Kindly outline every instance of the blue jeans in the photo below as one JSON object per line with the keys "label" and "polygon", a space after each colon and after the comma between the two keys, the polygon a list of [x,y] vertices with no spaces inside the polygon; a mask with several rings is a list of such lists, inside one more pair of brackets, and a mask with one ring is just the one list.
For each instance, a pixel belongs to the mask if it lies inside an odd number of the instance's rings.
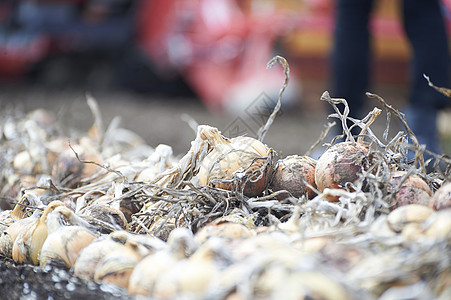
{"label": "blue jeans", "polygon": [[[437,86],[450,87],[451,71],[451,62],[446,30],[439,0],[404,0],[402,7],[403,23],[404,29],[412,49],[412,54],[409,101],[411,106],[408,114],[412,114],[412,118],[407,117],[409,124],[417,135],[421,143],[425,143],[428,149],[435,152],[439,150],[435,121],[437,110],[451,104],[451,100],[429,87],[427,81],[423,78],[423,74],[427,74]],[[346,99],[350,106],[352,116],[361,117],[365,114],[364,104],[367,99],[365,93],[368,87],[370,60],[370,33],[368,27],[369,16],[373,5],[374,0],[336,0],[336,20],[334,36],[334,45],[332,53],[332,96]],[[421,116],[425,116],[424,123]]]}

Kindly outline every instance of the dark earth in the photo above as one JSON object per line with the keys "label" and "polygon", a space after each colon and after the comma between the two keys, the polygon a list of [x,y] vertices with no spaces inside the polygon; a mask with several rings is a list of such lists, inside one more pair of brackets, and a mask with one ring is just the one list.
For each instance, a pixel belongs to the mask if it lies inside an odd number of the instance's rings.
{"label": "dark earth", "polygon": [[93,281],[85,280],[73,275],[71,271],[54,266],[50,266],[43,267],[26,264],[17,264],[12,260],[0,254],[0,299],[82,299],[86,300],[95,299],[130,299],[127,291],[111,284],[104,283],[100,284]]}

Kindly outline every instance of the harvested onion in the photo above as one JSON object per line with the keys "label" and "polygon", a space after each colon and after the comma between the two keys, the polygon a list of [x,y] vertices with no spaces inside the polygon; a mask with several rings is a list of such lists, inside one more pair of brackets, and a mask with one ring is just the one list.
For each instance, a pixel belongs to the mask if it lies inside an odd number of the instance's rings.
{"label": "harvested onion", "polygon": [[230,190],[238,187],[238,184],[244,183],[243,192],[245,195],[251,197],[259,195],[266,187],[268,178],[267,173],[268,147],[254,138],[241,136],[230,139],[224,137],[218,133],[213,137],[209,137],[208,140],[213,143],[212,150],[203,160],[198,173],[200,184]]}
{"label": "harvested onion", "polygon": [[369,163],[368,158],[369,148],[366,143],[354,142],[343,142],[334,145],[321,155],[317,162],[315,173],[315,182],[319,190],[322,191],[326,188],[343,188],[348,183],[354,183],[359,178],[358,174],[369,168]]}
{"label": "harvested onion", "polygon": [[443,185],[434,193],[434,194],[429,203],[429,207],[435,210],[441,210],[449,208],[451,208],[451,183],[447,183]]}
{"label": "harvested onion", "polygon": [[[428,205],[432,192],[427,183],[419,176],[414,174],[407,177],[404,182],[403,182],[394,196],[393,202],[392,209],[405,205],[412,204]],[[395,171],[390,174],[390,183],[392,188],[396,188],[399,184],[403,177],[406,176],[407,171]]]}
{"label": "harvested onion", "polygon": [[419,224],[423,223],[426,219],[430,217],[433,212],[432,210],[425,206],[416,204],[410,204],[408,205],[402,206],[390,212],[387,217],[387,223],[390,228],[395,232],[401,232],[405,225],[411,223],[419,223]]}
{"label": "harvested onion", "polygon": [[315,179],[315,174],[316,160],[307,156],[292,155],[280,160],[276,164],[276,170],[272,179],[270,186],[273,191],[287,190],[294,197],[298,198],[304,195],[308,198],[311,198],[316,194],[309,186],[316,188]]}

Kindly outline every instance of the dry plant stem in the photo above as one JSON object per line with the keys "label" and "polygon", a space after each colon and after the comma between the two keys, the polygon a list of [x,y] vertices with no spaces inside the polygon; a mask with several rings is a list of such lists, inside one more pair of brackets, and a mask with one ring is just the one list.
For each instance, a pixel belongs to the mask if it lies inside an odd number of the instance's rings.
{"label": "dry plant stem", "polygon": [[369,127],[376,119],[380,114],[381,112],[381,110],[375,107],[371,113],[370,119],[368,121],[363,127],[361,130],[361,131],[357,140],[358,143],[362,143],[364,138],[364,136],[369,128]]}
{"label": "dry plant stem", "polygon": [[181,120],[187,123],[190,128],[195,132],[193,133],[197,133],[197,129],[199,125],[195,119],[188,114],[184,113],[181,116]]}
{"label": "dry plant stem", "polygon": [[[424,153],[435,158],[434,167],[437,167],[439,163],[439,161],[441,161],[447,164],[448,164],[447,168],[451,168],[451,158],[445,155],[439,155],[430,151],[426,149],[425,148]],[[442,176],[450,180],[449,176],[451,175],[451,174],[447,173],[448,172],[443,173],[443,171],[439,168],[438,167],[438,172],[442,174]]]}
{"label": "dry plant stem", "polygon": [[280,91],[278,100],[276,105],[273,111],[269,117],[265,125],[259,129],[258,136],[258,141],[263,142],[265,136],[268,131],[281,107],[281,102],[282,96],[285,90],[288,85],[290,77],[290,71],[289,66],[287,60],[283,57],[277,55],[270,60],[267,64],[267,68],[273,68],[274,64],[278,62],[283,66],[284,70],[285,78],[284,83]]}
{"label": "dry plant stem", "polygon": [[423,73],[423,77],[428,81],[429,86],[433,88],[444,95],[451,98],[451,89],[440,87],[435,86],[430,80],[429,76],[428,76],[424,74]]}
{"label": "dry plant stem", "polygon": [[395,147],[395,149],[396,151],[398,146],[399,148],[399,141],[401,140],[404,133],[401,131],[397,133],[395,137],[390,140],[386,146],[389,149],[393,147]]}
{"label": "dry plant stem", "polygon": [[138,224],[145,232],[147,234],[150,236],[154,236],[153,235],[147,228],[139,219],[139,218],[133,215],[132,216],[132,220]]}
{"label": "dry plant stem", "polygon": [[[360,142],[362,142],[365,135],[375,142],[382,148],[386,148],[386,147],[377,137],[372,131],[369,127],[374,121],[372,118],[376,118],[380,113],[380,109],[376,107],[370,113],[361,120],[353,118],[348,116],[347,119],[348,120],[354,123],[348,130],[352,130],[355,126],[357,126],[363,129],[367,128],[359,134]],[[337,114],[332,114],[328,116],[331,117],[339,118],[341,117]]]}
{"label": "dry plant stem", "polygon": [[[348,141],[355,142],[355,141],[347,125],[346,119],[347,120],[348,119],[349,111],[349,107],[346,100],[345,99],[337,98],[331,98],[329,92],[325,91],[322,95],[320,99],[320,100],[325,101],[332,105],[333,108],[336,112],[338,118],[340,119],[343,130],[346,136],[346,141]],[[342,114],[336,105],[338,104],[343,104],[344,106],[344,110]]]}
{"label": "dry plant stem", "polygon": [[387,111],[386,126],[386,127],[383,134],[383,138],[386,142],[388,138],[389,128],[390,128],[391,112],[389,111]]}
{"label": "dry plant stem", "polygon": [[[394,108],[390,105],[386,103],[384,99],[378,95],[367,92],[366,94],[369,98],[373,98],[375,99],[381,104],[389,111],[398,118],[405,128],[407,133],[410,137],[412,140],[413,145],[418,149],[420,148],[419,142],[418,141],[415,135],[408,125],[404,114],[400,112]],[[415,160],[419,162],[420,167],[423,172],[425,172],[425,163],[424,159],[423,154],[417,151],[415,156]]]}
{"label": "dry plant stem", "polygon": [[70,142],[70,140],[68,140],[68,145],[75,155],[77,159],[80,163],[91,164],[97,165],[98,166],[108,171],[116,174],[121,178],[124,183],[127,182],[127,178],[120,172],[116,170],[109,168],[99,163],[92,161],[81,160],[78,154],[72,146]]}
{"label": "dry plant stem", "polygon": [[201,191],[197,188],[191,183],[192,182],[187,181],[182,182],[187,186],[194,190],[197,193],[203,196],[208,199],[215,205],[217,202],[212,196],[207,193],[205,193]]}
{"label": "dry plant stem", "polygon": [[158,235],[158,234],[164,227],[167,223],[170,218],[174,217],[174,215],[178,213],[174,211],[177,209],[176,205],[173,205],[167,214],[162,223],[155,231],[154,235]]}
{"label": "dry plant stem", "polygon": [[328,122],[325,129],[322,132],[320,136],[317,140],[304,154],[304,156],[309,156],[312,152],[318,145],[322,143],[327,136],[332,127],[336,125],[336,122]]}
{"label": "dry plant stem", "polygon": [[255,198],[253,197],[248,199],[248,202],[259,201],[270,200],[274,199],[279,195],[287,193],[290,194],[288,191],[284,190],[280,190],[268,195]]}

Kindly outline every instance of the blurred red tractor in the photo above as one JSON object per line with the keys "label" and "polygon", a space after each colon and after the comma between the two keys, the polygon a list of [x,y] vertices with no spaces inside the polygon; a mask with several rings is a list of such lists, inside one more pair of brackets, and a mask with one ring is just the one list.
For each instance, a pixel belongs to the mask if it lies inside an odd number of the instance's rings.
{"label": "blurred red tractor", "polygon": [[[224,109],[241,110],[263,92],[275,97],[282,86],[284,78],[282,70],[266,70],[266,63],[276,54],[276,40],[294,25],[295,16],[293,11],[287,11],[286,15],[277,10],[273,1],[190,0],[158,0],[154,1],[143,1],[138,13],[138,43],[140,51],[149,56],[161,74],[173,69],[177,70],[211,110]],[[293,80],[292,87],[297,83]]]}
{"label": "blurred red tractor", "polygon": [[[96,62],[110,56],[117,67],[113,70],[118,73],[119,81],[138,90],[172,92],[163,88],[155,80],[169,81],[176,76],[181,77],[209,108],[213,110],[235,105],[242,106],[241,102],[255,99],[262,92],[276,94],[282,86],[284,78],[282,70],[266,71],[266,63],[274,56],[277,38],[292,26],[290,16],[278,13],[273,1],[208,0],[143,0],[139,1],[117,0],[75,0],[57,1],[53,0],[27,1],[0,0],[2,6],[0,20],[0,76],[9,80],[19,78],[35,70],[46,71],[39,73],[39,77],[53,77],[59,80],[77,71],[87,57]],[[147,65],[152,72],[138,72]],[[66,68],[60,67],[73,60],[77,61]]]}

